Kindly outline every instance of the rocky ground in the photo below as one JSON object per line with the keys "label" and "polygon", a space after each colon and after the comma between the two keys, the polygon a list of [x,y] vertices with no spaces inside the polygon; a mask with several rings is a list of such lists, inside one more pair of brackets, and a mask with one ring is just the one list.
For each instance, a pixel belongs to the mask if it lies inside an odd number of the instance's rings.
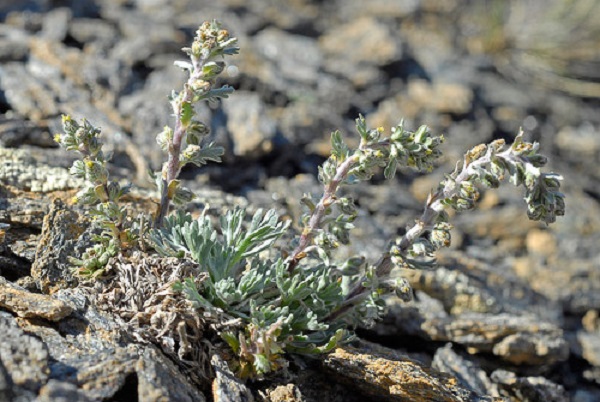
{"label": "rocky ground", "polygon": [[[0,401],[171,400],[175,401],[232,400],[304,401],[424,400],[451,401],[485,400],[594,402],[600,399],[600,31],[600,6],[594,1],[508,1],[280,0],[169,1],[163,0],[0,0],[0,301]],[[201,21],[219,18],[240,40],[241,50],[225,78],[238,92],[218,106],[201,105],[197,111],[211,126],[213,139],[227,148],[225,163],[183,172],[186,184],[201,196],[197,208],[207,203],[217,212],[230,206],[273,207],[295,219],[300,214],[299,199],[303,192],[320,192],[315,172],[329,152],[329,132],[338,128],[351,137],[354,118],[361,112],[372,126],[395,126],[402,117],[411,129],[425,123],[446,137],[444,161],[429,177],[405,172],[390,183],[377,178],[373,184],[350,190],[362,209],[352,247],[374,259],[387,242],[417,217],[427,194],[470,146],[500,138],[511,141],[521,126],[551,159],[549,168],[563,174],[568,214],[550,227],[528,221],[519,191],[508,187],[485,192],[476,211],[455,216],[452,247],[441,254],[437,270],[404,273],[416,291],[413,303],[389,300],[390,314],[372,330],[358,330],[362,340],[315,361],[293,363],[289,375],[244,385],[234,379],[219,352],[208,353],[206,361],[182,361],[187,352],[168,343],[175,326],[159,311],[140,306],[141,317],[160,319],[161,331],[153,333],[131,331],[126,316],[105,308],[102,285],[75,287],[65,257],[84,251],[91,234],[85,216],[67,202],[80,184],[65,171],[75,159],[52,142],[62,113],[85,117],[103,129],[107,146],[115,153],[112,174],[133,181],[139,189],[130,200],[139,209],[151,204],[146,171],[159,168],[162,159],[154,137],[168,121],[167,93],[180,87],[184,76],[173,64]],[[186,316],[188,307],[166,297],[154,301]],[[203,342],[191,317],[181,324],[197,337],[189,342]]]}

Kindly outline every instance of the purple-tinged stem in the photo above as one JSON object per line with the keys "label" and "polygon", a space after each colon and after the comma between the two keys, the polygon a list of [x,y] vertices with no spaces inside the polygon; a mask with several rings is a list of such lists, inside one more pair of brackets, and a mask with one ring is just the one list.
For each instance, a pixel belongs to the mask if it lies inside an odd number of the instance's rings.
{"label": "purple-tinged stem", "polygon": [[346,179],[350,171],[358,162],[358,156],[351,156],[339,165],[333,178],[325,187],[324,193],[312,212],[308,223],[301,234],[298,246],[293,251],[288,261],[288,272],[292,272],[300,261],[306,256],[306,250],[311,244],[314,238],[315,232],[319,229],[326,210],[335,200],[335,195],[341,182]]}
{"label": "purple-tinged stem", "polygon": [[168,150],[168,161],[163,165],[162,178],[162,190],[160,200],[160,204],[156,213],[154,225],[157,228],[161,228],[164,217],[168,214],[171,200],[169,192],[169,186],[172,181],[176,180],[181,170],[180,161],[181,148],[187,132],[187,127],[182,124],[181,117],[181,112],[184,104],[191,104],[194,96],[193,85],[202,79],[202,68],[207,59],[202,57],[196,57],[192,55],[191,59],[193,66],[193,72],[185,84],[179,101],[174,104],[173,109],[176,121],[172,141],[169,145]]}

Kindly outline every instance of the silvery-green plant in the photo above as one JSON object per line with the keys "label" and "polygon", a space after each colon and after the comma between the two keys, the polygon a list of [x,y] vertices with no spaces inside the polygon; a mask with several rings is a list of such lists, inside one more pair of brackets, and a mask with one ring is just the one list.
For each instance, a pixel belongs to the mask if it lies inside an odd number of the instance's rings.
{"label": "silvery-green plant", "polygon": [[117,182],[110,180],[106,164],[109,159],[103,152],[100,137],[101,132],[85,119],[80,123],[63,114],[62,119],[64,133],[55,135],[54,140],[66,149],[79,152],[83,160],[76,160],[70,170],[71,174],[84,180],[86,184],[84,188],[78,192],[73,201],[85,205],[92,206],[90,212],[102,229],[102,233],[93,239],[98,243],[91,247],[79,258],[70,258],[71,262],[76,266],[79,275],[91,277],[101,275],[110,258],[116,256],[120,251],[134,246],[138,238],[142,226],[128,218],[126,210],[119,202],[123,196],[129,192],[130,185],[122,186]]}
{"label": "silvery-green plant", "polygon": [[340,187],[365,182],[382,169],[385,178],[392,179],[400,167],[430,172],[441,153],[442,136],[433,136],[425,125],[412,132],[399,123],[387,136],[382,128],[370,129],[361,115],[355,122],[360,141],[356,149],[350,149],[338,131],[331,134],[331,156],[318,170],[324,192],[318,196],[307,194],[301,199],[307,210],[301,219],[302,231],[296,236],[291,236],[290,222],[280,220],[274,210],[258,210],[251,214],[240,208],[229,209],[216,223],[205,210],[198,218],[179,210],[169,215],[170,203],[181,204],[193,198],[191,192],[182,187],[177,178],[182,167],[189,162],[201,166],[208,161],[219,161],[223,150],[211,144],[201,146],[201,140],[208,132],[206,125],[194,120],[193,103],[225,97],[233,90],[226,86],[214,90],[214,80],[223,70],[222,56],[237,53],[236,41],[215,21],[201,25],[191,48],[184,49],[192,61],[176,63],[190,74],[181,92],[172,94],[171,103],[175,117],[175,128],[165,128],[158,136],[158,143],[169,157],[161,172],[155,175],[161,200],[150,231],[141,231],[142,225],[123,226],[124,217],[117,203],[126,190],[109,181],[97,136],[98,131],[85,121],[80,126],[68,117],[64,119],[65,135],[56,138],[65,147],[83,152],[84,159],[75,163],[72,172],[91,183],[78,196],[87,203],[97,205],[101,222],[108,231],[100,245],[107,257],[88,263],[90,272],[101,270],[105,261],[139,236],[149,243],[159,255],[195,260],[204,273],[203,278],[184,278],[174,287],[185,294],[234,354],[232,364],[241,377],[259,377],[287,367],[287,353],[306,354],[326,353],[342,342],[352,339],[355,327],[371,327],[385,312],[384,296],[394,295],[409,301],[412,292],[407,281],[394,275],[392,267],[426,268],[434,265],[436,250],[450,245],[450,229],[447,210],[451,208],[457,211],[472,209],[479,196],[478,186],[497,187],[507,175],[513,184],[524,186],[529,219],[551,223],[565,212],[564,195],[559,192],[561,176],[540,171],[548,160],[538,153],[539,144],[525,142],[521,132],[509,148],[501,140],[472,148],[429,196],[422,216],[374,262],[361,256],[339,259],[335,251],[339,244],[349,244],[358,209],[351,198],[340,196]]}

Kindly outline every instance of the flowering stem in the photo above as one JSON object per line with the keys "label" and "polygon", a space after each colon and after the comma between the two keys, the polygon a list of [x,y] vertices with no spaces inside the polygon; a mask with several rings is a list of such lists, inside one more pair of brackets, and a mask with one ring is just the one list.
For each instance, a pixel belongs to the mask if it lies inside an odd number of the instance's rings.
{"label": "flowering stem", "polygon": [[173,100],[173,110],[175,117],[175,128],[172,140],[168,147],[168,161],[163,165],[162,178],[163,182],[159,206],[155,216],[154,227],[160,228],[165,217],[168,213],[172,195],[169,192],[169,187],[173,181],[177,179],[181,170],[180,158],[182,145],[184,141],[187,132],[187,128],[182,122],[182,112],[185,104],[191,106],[194,96],[194,92],[192,89],[192,85],[202,79],[202,67],[207,62],[207,57],[198,57],[191,55],[191,59],[193,67],[193,71],[184,86],[182,92],[176,100]]}
{"label": "flowering stem", "polygon": [[335,200],[335,195],[341,182],[345,180],[352,168],[358,163],[359,159],[357,155],[353,155],[340,164],[337,168],[335,176],[332,179],[325,187],[324,193],[312,212],[307,225],[304,229],[300,237],[299,243],[292,253],[288,261],[288,272],[292,272],[300,261],[306,256],[308,247],[311,245],[315,232],[319,229],[326,210]]}
{"label": "flowering stem", "polygon": [[471,179],[477,169],[485,166],[491,163],[493,157],[506,160],[514,159],[511,148],[497,154],[489,152],[472,162],[468,156],[465,157],[461,171],[456,176],[453,180],[447,180],[442,188],[429,196],[423,213],[413,226],[405,233],[398,244],[399,249],[403,251],[409,247],[426,231],[431,229],[437,218],[448,206],[443,203],[444,200],[452,198],[460,192],[462,183]]}

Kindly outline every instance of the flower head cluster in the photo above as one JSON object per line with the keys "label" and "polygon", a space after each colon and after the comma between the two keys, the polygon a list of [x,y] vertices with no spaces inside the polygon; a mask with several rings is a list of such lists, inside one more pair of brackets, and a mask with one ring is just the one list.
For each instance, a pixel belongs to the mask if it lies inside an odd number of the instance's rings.
{"label": "flower head cluster", "polygon": [[466,153],[461,164],[441,182],[437,191],[429,196],[423,215],[405,234],[392,249],[391,253],[395,262],[408,267],[419,267],[430,266],[434,259],[435,251],[450,245],[450,232],[451,226],[448,222],[447,208],[461,211],[473,209],[479,197],[479,186],[497,188],[507,175],[511,183],[525,188],[524,199],[527,205],[527,214],[530,220],[542,221],[547,224],[555,222],[557,217],[565,214],[564,194],[559,191],[562,177],[554,173],[545,173],[540,170],[547,162],[547,158],[539,153],[539,143],[526,143],[523,139],[523,132],[519,132],[512,146],[506,147],[504,140],[497,140],[487,145],[481,144],[473,148]]}

